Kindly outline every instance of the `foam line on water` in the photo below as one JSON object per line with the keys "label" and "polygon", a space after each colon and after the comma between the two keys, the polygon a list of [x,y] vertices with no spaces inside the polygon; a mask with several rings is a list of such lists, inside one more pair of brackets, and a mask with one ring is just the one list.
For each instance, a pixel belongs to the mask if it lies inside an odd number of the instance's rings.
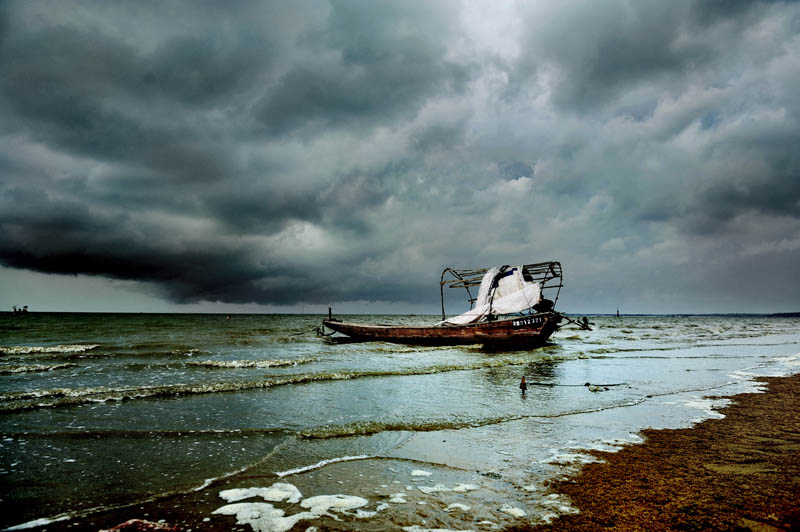
{"label": "foam line on water", "polygon": [[8,375],[15,374],[32,373],[47,372],[62,369],[77,367],[77,365],[72,363],[64,363],[60,364],[54,364],[44,365],[40,364],[26,365],[10,365],[0,366],[0,374]]}
{"label": "foam line on water", "polygon": [[17,525],[4,529],[4,531],[8,531],[23,530],[27,529],[40,527],[48,525],[54,523],[70,519],[71,516],[67,515],[64,515],[51,518],[41,518]]}
{"label": "foam line on water", "polygon": [[0,354],[8,354],[12,355],[25,354],[42,354],[65,353],[83,353],[99,347],[99,344],[70,344],[66,345],[44,346],[0,346]]}
{"label": "foam line on water", "polygon": [[375,458],[375,456],[365,455],[357,455],[355,456],[346,456],[323,460],[314,464],[293,469],[281,472],[274,473],[280,478],[319,469],[333,463],[345,462]]}
{"label": "foam line on water", "polygon": [[186,362],[186,365],[210,368],[229,369],[263,368],[291,366],[315,362],[320,359],[316,357],[310,357],[308,358],[273,360],[214,360],[192,361]]}

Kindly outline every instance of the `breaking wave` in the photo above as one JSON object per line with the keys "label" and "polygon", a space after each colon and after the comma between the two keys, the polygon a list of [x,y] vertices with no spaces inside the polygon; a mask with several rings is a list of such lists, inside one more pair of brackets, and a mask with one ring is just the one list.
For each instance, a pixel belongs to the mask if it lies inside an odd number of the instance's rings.
{"label": "breaking wave", "polygon": [[49,354],[72,353],[83,353],[99,347],[99,344],[90,344],[86,345],[80,344],[74,344],[72,345],[40,346],[0,346],[0,354],[9,354],[13,355],[26,354]]}
{"label": "breaking wave", "polygon": [[438,365],[422,368],[409,368],[394,370],[324,372],[318,373],[270,377],[260,380],[236,382],[222,382],[110,388],[105,386],[82,388],[58,388],[28,391],[0,393],[0,412],[17,411],[37,408],[76,405],[96,402],[119,401],[149,398],[172,398],[200,394],[234,392],[268,388],[279,386],[317,382],[347,380],[365,378],[424,375],[457,371],[476,370],[526,364],[530,362],[530,357],[513,357],[511,358],[497,358],[464,364],[450,364]]}
{"label": "breaking wave", "polygon": [[319,469],[328,465],[335,463],[354,461],[369,459],[375,457],[368,455],[357,455],[353,456],[347,456],[323,460],[318,463],[289,470],[274,473],[280,478]]}
{"label": "breaking wave", "polygon": [[517,415],[515,416],[501,416],[489,418],[458,421],[449,421],[443,420],[419,422],[415,421],[368,421],[358,422],[342,425],[325,426],[299,432],[298,437],[305,439],[324,439],[354,436],[362,436],[375,434],[386,431],[429,432],[443,430],[454,430],[479,427],[498,424],[525,418],[530,416]]}
{"label": "breaking wave", "polygon": [[77,364],[67,363],[62,364],[44,365],[12,365],[0,366],[0,374],[7,375],[12,374],[27,373],[44,372],[75,367],[77,367]]}
{"label": "breaking wave", "polygon": [[74,430],[59,430],[40,432],[27,431],[18,433],[8,432],[3,433],[4,438],[36,439],[91,440],[99,437],[108,438],[140,439],[147,440],[155,438],[206,437],[216,438],[250,436],[284,436],[294,434],[291,430],[280,428],[247,428],[225,429],[193,429],[179,430],[149,429],[139,430],[133,429],[129,430],[121,429],[87,429],[82,427]]}
{"label": "breaking wave", "polygon": [[644,400],[626,400],[621,402],[593,408],[582,408],[547,414],[523,414],[456,420],[433,420],[361,421],[340,425],[330,425],[318,427],[298,432],[298,437],[304,439],[328,439],[355,436],[366,436],[388,431],[429,432],[444,430],[456,430],[494,425],[525,419],[551,419],[633,406]]}
{"label": "breaking wave", "polygon": [[280,360],[244,360],[222,361],[213,360],[197,361],[189,361],[185,365],[213,368],[235,369],[244,368],[264,368],[288,366],[294,366],[309,363],[316,362],[320,359],[314,357],[304,358]]}

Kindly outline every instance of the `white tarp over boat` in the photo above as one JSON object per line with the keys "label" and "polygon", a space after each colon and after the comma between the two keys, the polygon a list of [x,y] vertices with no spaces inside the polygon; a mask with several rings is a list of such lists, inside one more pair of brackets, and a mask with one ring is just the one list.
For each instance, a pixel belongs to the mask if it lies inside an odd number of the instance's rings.
{"label": "white tarp over boat", "polygon": [[541,291],[539,284],[525,281],[522,272],[522,266],[512,267],[495,267],[488,270],[482,279],[475,305],[470,311],[447,320],[443,324],[461,325],[473,323],[485,320],[490,315],[500,315],[517,313],[532,307],[540,301]]}

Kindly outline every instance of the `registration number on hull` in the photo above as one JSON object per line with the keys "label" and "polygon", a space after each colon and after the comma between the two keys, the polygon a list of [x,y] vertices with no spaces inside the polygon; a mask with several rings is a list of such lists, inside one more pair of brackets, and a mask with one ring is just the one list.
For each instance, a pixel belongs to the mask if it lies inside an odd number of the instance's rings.
{"label": "registration number on hull", "polygon": [[543,325],[545,320],[543,317],[528,317],[524,318],[516,319],[512,321],[512,327],[525,327],[530,326]]}

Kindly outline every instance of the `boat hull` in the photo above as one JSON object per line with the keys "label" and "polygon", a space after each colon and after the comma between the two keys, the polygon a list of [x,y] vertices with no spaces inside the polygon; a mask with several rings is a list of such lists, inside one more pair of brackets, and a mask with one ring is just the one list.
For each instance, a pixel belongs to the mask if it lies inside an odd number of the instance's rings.
{"label": "boat hull", "polygon": [[482,344],[486,346],[508,347],[533,347],[543,345],[556,329],[562,317],[556,313],[550,312],[480,323],[455,326],[442,325],[422,327],[416,326],[370,325],[344,322],[331,318],[323,320],[323,325],[332,330],[343,334],[356,341],[380,341],[403,344],[418,345],[463,345]]}

